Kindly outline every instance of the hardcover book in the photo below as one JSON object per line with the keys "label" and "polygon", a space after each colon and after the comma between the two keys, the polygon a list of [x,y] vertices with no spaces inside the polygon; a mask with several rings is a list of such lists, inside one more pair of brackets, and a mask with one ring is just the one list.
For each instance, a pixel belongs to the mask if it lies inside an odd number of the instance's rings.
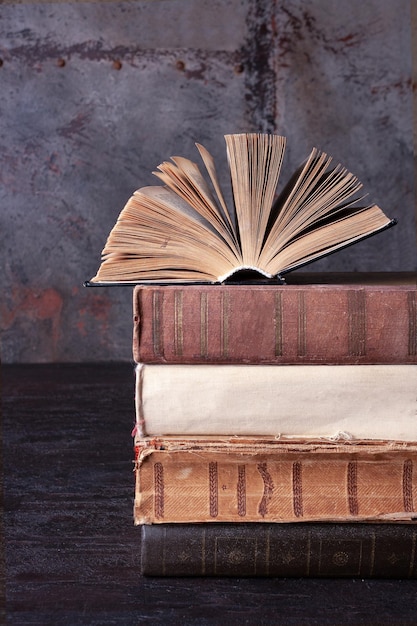
{"label": "hardcover book", "polygon": [[417,518],[415,507],[417,492],[415,473],[417,457],[417,444],[386,442],[335,443],[322,441],[290,443],[272,439],[252,438],[156,438],[136,440],[136,482],[134,518],[136,524],[244,522],[367,521],[409,521]]}
{"label": "hardcover book", "polygon": [[375,204],[359,205],[361,184],[356,177],[339,164],[333,164],[331,157],[315,148],[276,199],[275,194],[281,168],[286,140],[278,135],[250,133],[225,136],[234,208],[227,207],[218,179],[213,158],[203,146],[196,144],[208,175],[206,180],[196,163],[182,157],[172,157],[172,162],[165,162],[158,166],[158,172],[154,172],[164,185],[140,188],[127,202],[109,236],[103,251],[101,266],[90,284],[125,283],[148,281],[187,282],[222,282],[239,272],[250,270],[267,277],[280,276],[298,267],[383,230],[395,223]]}
{"label": "hardcover book", "polygon": [[136,362],[190,364],[212,363],[253,364],[340,364],[417,363],[417,273],[354,274],[293,274],[288,277],[289,284],[245,284],[169,286],[135,286],[133,298],[133,354]]}
{"label": "hardcover book", "polygon": [[184,365],[170,364],[137,364],[136,369],[136,430],[139,435],[212,435],[260,435],[287,438],[336,437],[340,431],[348,438],[417,441],[416,398],[417,365],[242,365],[220,364]]}
{"label": "hardcover book", "polygon": [[417,523],[301,523],[297,524],[251,523],[239,523],[165,524],[143,525],[141,529],[141,569],[144,576],[199,576],[274,577],[382,578],[417,579],[416,543],[417,537]]}

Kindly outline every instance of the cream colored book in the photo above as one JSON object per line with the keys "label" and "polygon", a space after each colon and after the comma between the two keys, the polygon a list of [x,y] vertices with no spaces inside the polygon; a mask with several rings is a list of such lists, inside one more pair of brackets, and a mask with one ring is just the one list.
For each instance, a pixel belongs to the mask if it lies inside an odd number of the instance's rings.
{"label": "cream colored book", "polygon": [[190,365],[138,364],[136,371],[136,430],[141,436],[146,435],[260,435],[281,438],[331,438],[417,441],[417,365]]}

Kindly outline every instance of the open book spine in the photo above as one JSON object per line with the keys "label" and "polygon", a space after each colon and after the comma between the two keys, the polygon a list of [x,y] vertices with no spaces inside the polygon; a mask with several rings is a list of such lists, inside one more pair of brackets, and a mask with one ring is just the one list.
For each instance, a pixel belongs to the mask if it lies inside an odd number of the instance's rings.
{"label": "open book spine", "polygon": [[417,577],[417,559],[416,555],[417,523],[402,524],[342,523],[311,523],[298,524],[250,523],[155,524],[142,526],[141,559],[141,574],[151,576],[235,576],[272,577],[389,578],[404,579]]}
{"label": "open book spine", "polygon": [[272,440],[259,442],[235,439],[234,443],[178,440],[170,442],[168,438],[155,438],[151,440],[136,440],[136,483],[134,517],[136,524],[218,522],[292,522],[315,521],[395,521],[416,519],[415,506],[417,494],[417,486],[414,479],[417,457],[417,445],[333,444],[298,444],[284,445]]}
{"label": "open book spine", "polygon": [[383,285],[358,284],[310,285],[233,285],[215,286],[136,286],[133,297],[134,319],[133,354],[136,362],[191,364],[195,363],[276,364],[311,363],[324,364],[417,363],[417,287],[415,276],[414,283]]}

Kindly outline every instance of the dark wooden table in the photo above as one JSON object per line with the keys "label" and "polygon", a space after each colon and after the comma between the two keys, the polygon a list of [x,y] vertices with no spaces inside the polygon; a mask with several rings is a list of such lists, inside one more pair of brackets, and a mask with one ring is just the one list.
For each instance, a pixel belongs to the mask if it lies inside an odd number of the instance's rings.
{"label": "dark wooden table", "polygon": [[140,531],[132,525],[133,487],[132,442],[130,434],[134,419],[133,394],[133,366],[126,364],[100,365],[48,365],[6,366],[2,367],[4,523],[8,623],[16,625],[66,625],[73,626],[165,624],[170,625],[306,625],[417,625],[417,581],[297,579],[145,579],[139,573]]}

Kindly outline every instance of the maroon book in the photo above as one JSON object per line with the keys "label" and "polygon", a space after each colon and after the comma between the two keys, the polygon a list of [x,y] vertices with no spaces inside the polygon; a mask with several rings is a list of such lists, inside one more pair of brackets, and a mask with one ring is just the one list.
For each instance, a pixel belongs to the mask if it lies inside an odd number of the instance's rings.
{"label": "maroon book", "polygon": [[293,275],[288,278],[290,284],[241,284],[169,286],[154,285],[136,286],[134,292],[134,321],[133,354],[136,362],[155,363],[311,364],[397,364],[417,363],[417,275],[413,273],[358,274],[304,274]]}

